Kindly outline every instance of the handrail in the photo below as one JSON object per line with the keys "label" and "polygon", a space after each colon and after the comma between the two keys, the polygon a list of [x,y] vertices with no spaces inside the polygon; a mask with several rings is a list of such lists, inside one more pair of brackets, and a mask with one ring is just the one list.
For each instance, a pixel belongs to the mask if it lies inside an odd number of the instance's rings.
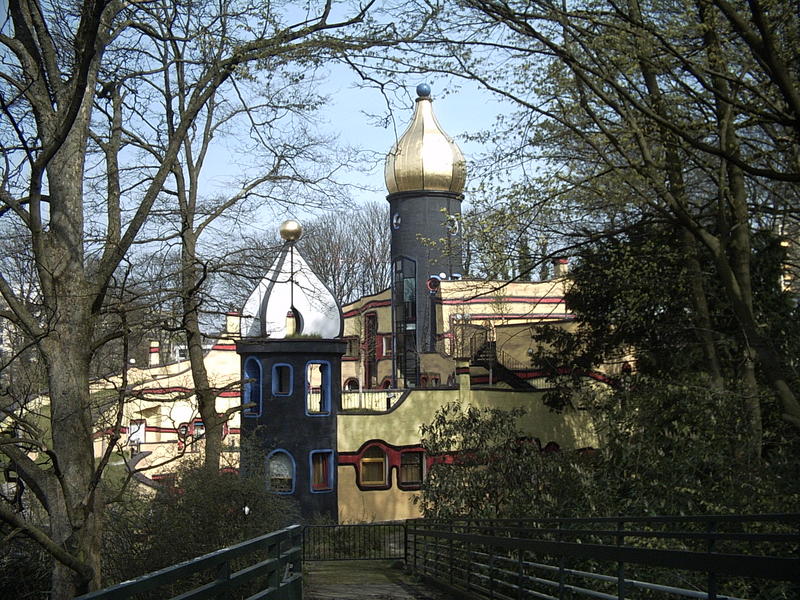
{"label": "handrail", "polygon": [[[800,542],[800,514],[722,515],[644,517],[613,517],[459,520],[408,520],[408,563],[418,575],[474,598],[562,598],[564,593],[610,600],[624,600],[629,590],[642,589],[675,597],[715,600],[733,599],[720,593],[723,575],[740,582],[747,578],[772,581],[772,585],[788,585],[779,582],[800,582],[800,558],[797,553]],[[663,577],[663,581],[643,581]]]}
{"label": "handrail", "polygon": [[406,390],[392,388],[390,389],[364,390],[359,391],[355,390],[342,390],[341,397],[341,410],[345,411],[360,410],[364,410],[378,412],[384,412],[392,409],[400,400]]}
{"label": "handrail", "polygon": [[[180,563],[104,589],[79,596],[74,600],[121,600],[143,592],[155,590],[165,585],[172,584],[186,577],[211,569],[216,570],[217,576],[211,581],[177,596],[182,599],[215,597],[235,589],[259,577],[266,581],[259,599],[282,598],[294,600],[302,600],[302,544],[303,528],[299,525],[292,526]],[[231,564],[234,559],[265,549],[270,557],[232,573]]]}

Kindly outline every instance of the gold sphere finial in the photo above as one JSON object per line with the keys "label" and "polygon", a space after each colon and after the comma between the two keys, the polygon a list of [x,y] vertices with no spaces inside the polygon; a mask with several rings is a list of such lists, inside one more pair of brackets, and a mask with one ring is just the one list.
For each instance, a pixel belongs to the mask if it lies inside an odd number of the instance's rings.
{"label": "gold sphere finial", "polygon": [[303,233],[302,227],[298,221],[292,220],[291,219],[283,222],[280,227],[280,235],[284,240],[293,242],[299,240]]}

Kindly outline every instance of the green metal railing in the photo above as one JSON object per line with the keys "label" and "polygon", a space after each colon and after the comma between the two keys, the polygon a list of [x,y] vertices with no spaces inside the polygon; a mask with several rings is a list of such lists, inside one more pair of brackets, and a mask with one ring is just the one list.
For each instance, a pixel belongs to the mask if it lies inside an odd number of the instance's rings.
{"label": "green metal railing", "polygon": [[800,533],[800,514],[786,515],[737,515],[690,517],[620,517],[573,519],[436,521],[420,519],[408,521],[407,563],[414,573],[444,586],[460,596],[501,600],[598,598],[604,600],[688,598],[699,600],[734,600],[740,594],[760,600],[800,597]]}
{"label": "green metal railing", "polygon": [[[456,597],[504,600],[574,600],[585,597],[614,600],[690,598],[696,600],[770,600],[800,597],[800,514],[779,515],[735,515],[550,519],[438,520],[414,519],[400,522],[302,527],[297,525],[80,597],[75,600],[160,599],[240,598],[302,600],[302,561],[307,560],[372,560],[403,559],[412,572],[446,588]],[[179,581],[184,587],[176,592]]]}
{"label": "green metal railing", "polygon": [[405,559],[406,539],[406,523],[400,522],[340,525],[310,525],[305,528],[303,552],[303,561],[357,560],[374,560]]}
{"label": "green metal railing", "polygon": [[[302,600],[302,560],[303,526],[294,525],[194,559],[76,598],[76,600],[123,600],[129,598],[170,598],[183,600],[207,598],[236,598],[245,595],[250,600],[273,599]],[[165,592],[163,588],[172,588],[182,580],[187,582],[185,587],[194,586],[187,590],[181,590],[176,596],[173,591]]]}

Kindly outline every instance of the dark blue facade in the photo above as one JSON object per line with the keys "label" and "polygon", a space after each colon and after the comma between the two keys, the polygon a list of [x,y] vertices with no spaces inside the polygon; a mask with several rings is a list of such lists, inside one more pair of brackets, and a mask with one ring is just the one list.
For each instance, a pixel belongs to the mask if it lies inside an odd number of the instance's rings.
{"label": "dark blue facade", "polygon": [[421,190],[390,194],[387,198],[390,204],[393,316],[396,369],[411,387],[418,384],[420,353],[435,351],[435,341],[442,324],[436,324],[432,293],[428,285],[430,279],[443,273],[447,279],[461,275],[463,266],[460,221],[462,195],[450,192]]}
{"label": "dark blue facade", "polygon": [[[245,339],[237,343],[237,352],[241,358],[241,370],[243,379],[242,402],[254,406],[243,409],[241,431],[243,448],[253,442],[263,450],[263,461],[248,468],[264,468],[268,484],[275,493],[289,495],[297,500],[303,516],[309,518],[316,514],[328,516],[335,521],[338,516],[338,503],[336,473],[337,416],[341,394],[341,359],[347,344],[339,340],[311,339]],[[314,385],[309,385],[309,372],[313,372]]]}

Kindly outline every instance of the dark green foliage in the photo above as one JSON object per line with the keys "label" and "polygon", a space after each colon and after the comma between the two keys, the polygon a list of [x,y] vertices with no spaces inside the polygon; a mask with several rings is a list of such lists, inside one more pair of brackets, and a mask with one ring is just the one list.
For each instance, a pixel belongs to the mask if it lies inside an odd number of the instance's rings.
{"label": "dark green foliage", "polygon": [[[184,561],[287,526],[299,520],[295,505],[289,499],[267,492],[264,479],[257,477],[241,477],[235,473],[215,473],[202,468],[180,471],[175,487],[160,491],[154,498],[129,501],[112,507],[112,516],[109,520],[110,533],[106,540],[107,562],[107,585]],[[245,514],[245,507],[249,508],[249,514]]]}
{"label": "dark green foliage", "polygon": [[[299,521],[299,515],[293,502],[289,499],[269,493],[262,477],[240,477],[237,473],[210,472],[203,468],[187,468],[178,473],[174,487],[166,487],[155,494],[144,493],[138,488],[127,493],[122,500],[111,505],[107,517],[107,533],[104,537],[104,585],[107,586],[262,535]],[[4,541],[0,546],[0,598],[49,598],[51,558],[32,541],[18,532],[11,537],[9,527],[2,525],[0,535]],[[243,512],[246,505],[250,514]]]}
{"label": "dark green foliage", "polygon": [[453,454],[454,464],[435,464],[430,470],[419,502],[429,517],[572,517],[585,516],[787,512],[800,505],[800,465],[795,457],[800,445],[797,434],[776,415],[765,422],[765,450],[762,462],[754,462],[746,450],[747,424],[741,398],[737,394],[710,390],[702,381],[689,380],[669,384],[641,376],[632,376],[617,390],[595,402],[593,409],[600,446],[595,449],[546,451],[519,428],[520,411],[507,412],[449,404],[440,410],[432,423],[423,427],[423,443],[431,455]]}
{"label": "dark green foliage", "polygon": [[[578,332],[567,332],[557,327],[541,326],[534,337],[541,345],[533,358],[534,365],[549,368],[551,375],[565,385],[570,384],[566,375],[574,375],[573,383],[577,384],[586,369],[604,368],[614,370],[634,355],[636,372],[669,381],[689,375],[702,377],[708,372],[702,348],[696,309],[691,300],[691,287],[686,248],[680,241],[680,231],[667,225],[646,222],[630,228],[624,233],[597,241],[582,249],[570,274],[572,283],[564,297],[579,324]],[[800,320],[796,298],[780,290],[779,283],[784,250],[769,232],[759,232],[753,239],[752,261],[754,305],[759,320],[770,333],[770,339],[779,352],[787,356],[796,356],[799,350]],[[708,257],[702,254],[699,258],[715,350],[725,377],[736,389],[746,343],[728,302],[715,283],[717,276]],[[555,409],[563,406],[571,391],[558,390],[548,395],[548,401]]]}
{"label": "dark green foliage", "polygon": [[[530,518],[775,513],[796,511],[800,503],[800,464],[796,459],[800,444],[796,430],[781,420],[771,406],[764,413],[773,416],[765,421],[765,450],[761,462],[755,462],[746,448],[748,425],[740,396],[711,390],[701,381],[688,380],[669,384],[641,376],[632,376],[617,390],[594,402],[593,410],[599,435],[599,447],[591,450],[541,450],[519,427],[520,411],[506,412],[453,405],[444,406],[423,430],[424,444],[432,454],[452,454],[453,464],[435,464],[430,470],[419,501],[428,518]],[[738,597],[790,598],[782,588],[746,588],[747,582],[735,582]],[[655,573],[642,568],[635,578],[646,579]],[[691,579],[678,579],[670,583],[689,588]],[[656,540],[651,547],[666,547]],[[738,551],[732,544],[725,551]],[[766,397],[765,405],[775,401]]]}

